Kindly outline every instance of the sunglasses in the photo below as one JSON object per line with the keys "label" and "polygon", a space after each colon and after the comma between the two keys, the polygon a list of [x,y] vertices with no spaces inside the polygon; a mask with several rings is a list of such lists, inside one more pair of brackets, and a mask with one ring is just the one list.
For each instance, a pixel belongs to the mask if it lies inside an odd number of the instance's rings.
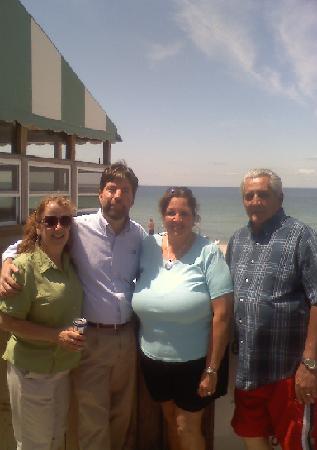
{"label": "sunglasses", "polygon": [[45,227],[50,228],[56,227],[58,224],[62,227],[66,228],[71,226],[72,222],[72,216],[68,215],[58,216],[51,215],[53,216],[46,216],[42,219],[41,223],[43,223]]}
{"label": "sunglasses", "polygon": [[253,192],[245,193],[243,196],[246,201],[251,201],[257,194],[257,197],[263,200],[269,198],[270,194],[269,192],[265,191],[256,191],[258,192]]}
{"label": "sunglasses", "polygon": [[182,195],[188,195],[193,196],[192,191],[190,188],[184,187],[169,187],[166,192],[170,195],[175,195],[173,194]]}

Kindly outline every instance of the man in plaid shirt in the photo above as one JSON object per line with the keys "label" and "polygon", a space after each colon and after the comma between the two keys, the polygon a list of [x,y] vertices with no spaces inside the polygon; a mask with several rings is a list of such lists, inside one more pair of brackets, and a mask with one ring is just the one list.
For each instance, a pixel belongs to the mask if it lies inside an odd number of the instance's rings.
{"label": "man in plaid shirt", "polygon": [[284,450],[303,450],[315,448],[313,441],[316,436],[313,414],[315,400],[317,396],[317,235],[311,228],[291,217],[286,216],[282,207],[283,196],[281,179],[272,171],[265,169],[253,169],[246,174],[241,185],[244,206],[249,218],[249,224],[235,233],[230,240],[227,251],[227,259],[234,282],[236,341],[238,348],[238,363],[235,396],[235,410],[232,425],[236,433],[243,438],[248,450],[271,450],[270,437],[274,436]]}

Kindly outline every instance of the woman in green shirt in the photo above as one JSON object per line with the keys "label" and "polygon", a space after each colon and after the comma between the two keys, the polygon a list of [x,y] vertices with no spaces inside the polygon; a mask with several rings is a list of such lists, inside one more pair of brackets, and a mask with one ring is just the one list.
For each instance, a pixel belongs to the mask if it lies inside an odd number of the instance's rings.
{"label": "woman in green shirt", "polygon": [[84,337],[72,328],[73,318],[80,317],[83,295],[82,288],[70,260],[67,250],[74,207],[66,197],[52,196],[43,200],[35,211],[29,217],[25,227],[23,239],[19,247],[19,253],[14,262],[18,269],[15,275],[16,280],[22,287],[17,294],[3,298],[0,302],[0,327],[12,333],[3,357],[8,363],[7,374],[14,432],[18,450],[54,450],[60,448],[64,437],[69,400],[69,371],[79,364],[80,352],[84,344]]}

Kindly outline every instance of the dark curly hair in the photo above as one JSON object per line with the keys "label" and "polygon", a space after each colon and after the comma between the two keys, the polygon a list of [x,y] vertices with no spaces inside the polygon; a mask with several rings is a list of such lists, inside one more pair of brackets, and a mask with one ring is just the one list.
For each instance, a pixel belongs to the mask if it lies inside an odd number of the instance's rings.
{"label": "dark curly hair", "polygon": [[[72,202],[67,197],[63,196],[47,196],[41,201],[39,205],[29,216],[24,227],[23,234],[22,242],[18,245],[18,253],[29,253],[34,251],[35,245],[38,240],[37,229],[41,222],[46,206],[50,203],[55,203],[59,206],[68,208],[70,213],[70,214],[74,214],[76,209]],[[68,250],[66,245],[64,250]]]}
{"label": "dark curly hair", "polygon": [[100,192],[102,192],[107,183],[113,181],[118,178],[125,179],[129,181],[131,185],[134,198],[138,187],[138,179],[131,168],[129,168],[124,160],[120,160],[106,167],[101,177],[100,182]]}

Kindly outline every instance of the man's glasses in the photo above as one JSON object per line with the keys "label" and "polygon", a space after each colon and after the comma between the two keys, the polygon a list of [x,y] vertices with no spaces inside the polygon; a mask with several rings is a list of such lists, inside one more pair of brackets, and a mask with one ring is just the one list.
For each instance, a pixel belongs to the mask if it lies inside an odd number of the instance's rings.
{"label": "man's glasses", "polygon": [[53,216],[46,216],[42,219],[41,223],[43,223],[45,227],[50,228],[56,227],[58,224],[62,227],[66,228],[71,226],[72,222],[72,216],[68,215],[58,216],[51,215]]}

